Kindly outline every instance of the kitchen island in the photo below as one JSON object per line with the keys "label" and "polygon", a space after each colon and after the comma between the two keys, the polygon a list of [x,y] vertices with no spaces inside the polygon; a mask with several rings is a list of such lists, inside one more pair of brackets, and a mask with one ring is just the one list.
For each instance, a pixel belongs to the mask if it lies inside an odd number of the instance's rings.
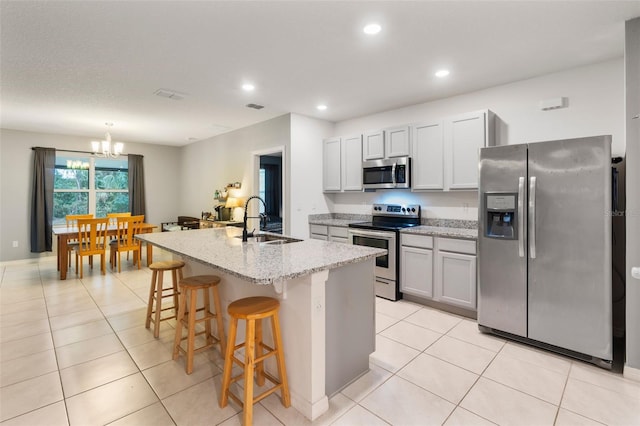
{"label": "kitchen island", "polygon": [[[268,296],[278,298],[281,304],[280,313],[286,364],[293,406],[311,420],[315,419],[328,409],[328,398],[368,370],[369,356],[375,349],[375,318],[374,267],[375,257],[386,254],[386,250],[314,240],[291,242],[285,240],[241,242],[241,229],[233,227],[222,228],[139,235],[140,240],[168,251],[186,262],[184,275],[213,274],[221,276],[220,294],[226,330],[229,324],[226,309],[231,301],[250,296]],[[243,340],[244,330],[239,326],[239,341]],[[274,371],[275,365],[267,362],[267,369]]]}

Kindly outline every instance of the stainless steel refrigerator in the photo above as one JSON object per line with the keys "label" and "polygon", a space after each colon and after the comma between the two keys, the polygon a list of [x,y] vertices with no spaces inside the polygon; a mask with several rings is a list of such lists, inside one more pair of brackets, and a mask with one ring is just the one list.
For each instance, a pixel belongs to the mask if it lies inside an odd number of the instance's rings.
{"label": "stainless steel refrigerator", "polygon": [[612,359],[611,220],[611,136],[583,138],[484,148],[480,149],[479,178],[479,217],[478,324],[482,330],[533,343],[608,367]]}

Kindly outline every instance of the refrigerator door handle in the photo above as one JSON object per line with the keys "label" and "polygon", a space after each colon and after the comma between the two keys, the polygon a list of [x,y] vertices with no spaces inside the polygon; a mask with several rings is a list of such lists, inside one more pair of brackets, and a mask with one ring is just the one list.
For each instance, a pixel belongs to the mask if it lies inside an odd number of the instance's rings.
{"label": "refrigerator door handle", "polygon": [[524,226],[524,199],[525,177],[519,177],[518,194],[518,210],[517,214],[518,232],[518,238],[519,242],[518,247],[519,253],[519,257],[525,257]]}
{"label": "refrigerator door handle", "polygon": [[531,259],[536,259],[536,177],[530,177],[529,192],[529,210],[528,214],[529,218],[529,253]]}

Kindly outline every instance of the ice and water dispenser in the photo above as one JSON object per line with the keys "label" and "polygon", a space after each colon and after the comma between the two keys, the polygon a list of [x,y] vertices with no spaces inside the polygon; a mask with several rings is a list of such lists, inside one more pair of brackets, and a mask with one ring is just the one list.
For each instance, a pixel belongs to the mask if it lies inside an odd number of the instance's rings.
{"label": "ice and water dispenser", "polygon": [[485,232],[485,236],[491,238],[506,239],[513,240],[517,239],[517,193],[485,193]]}

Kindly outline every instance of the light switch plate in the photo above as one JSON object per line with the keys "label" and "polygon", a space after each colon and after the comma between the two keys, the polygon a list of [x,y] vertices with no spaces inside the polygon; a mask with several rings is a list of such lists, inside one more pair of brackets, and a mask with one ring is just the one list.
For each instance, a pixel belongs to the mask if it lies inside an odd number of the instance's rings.
{"label": "light switch plate", "polygon": [[631,270],[631,274],[633,278],[638,279],[640,280],[640,267],[632,267]]}

